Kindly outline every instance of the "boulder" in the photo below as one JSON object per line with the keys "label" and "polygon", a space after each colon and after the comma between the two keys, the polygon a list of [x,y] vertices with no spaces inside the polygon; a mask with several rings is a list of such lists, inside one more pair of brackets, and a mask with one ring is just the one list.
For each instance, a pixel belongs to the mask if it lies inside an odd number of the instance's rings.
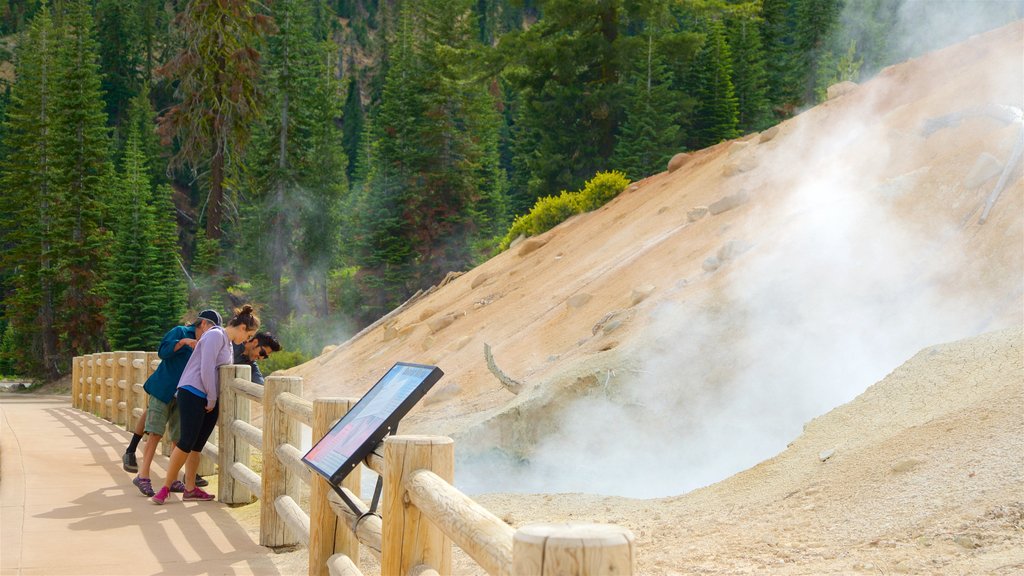
{"label": "boulder", "polygon": [[745,190],[741,190],[735,193],[724,197],[708,206],[708,210],[713,216],[735,208],[749,202],[749,193]]}
{"label": "boulder", "polygon": [[667,168],[670,173],[676,171],[687,163],[688,163],[691,157],[688,153],[676,153],[670,160],[668,164]]}
{"label": "boulder", "polygon": [[828,87],[826,93],[827,100],[832,100],[854,91],[858,86],[857,84],[851,81],[843,81]]}

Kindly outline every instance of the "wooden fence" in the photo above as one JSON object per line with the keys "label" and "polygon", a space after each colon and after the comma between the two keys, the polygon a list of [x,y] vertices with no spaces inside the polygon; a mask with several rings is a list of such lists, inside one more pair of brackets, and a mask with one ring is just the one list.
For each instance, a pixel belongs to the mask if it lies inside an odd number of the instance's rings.
{"label": "wooden fence", "polygon": [[[310,576],[360,576],[360,544],[379,560],[381,575],[423,576],[452,574],[452,544],[457,545],[491,576],[542,576],[633,575],[635,547],[633,535],[621,526],[597,524],[532,524],[516,530],[452,486],[454,471],[454,442],[445,436],[391,435],[362,463],[384,480],[380,508],[373,511],[360,497],[361,470],[357,468],[346,477],[341,488],[357,511],[346,505],[327,482],[301,462],[300,438],[302,425],[310,426],[314,440],[320,438],[356,401],[349,398],[321,398],[311,401],[302,397],[302,378],[270,376],[264,386],[251,383],[249,366],[220,366],[220,412],[216,445],[208,444],[204,451],[204,469],[215,464],[218,477],[217,500],[229,504],[251,503],[255,497],[260,501],[260,544],[271,548],[301,544],[308,546]],[[145,406],[144,381],[160,362],[154,352],[104,352],[74,358],[72,378],[72,405],[131,430]],[[262,406],[262,429],[252,424],[252,403]],[[262,470],[258,473],[252,469],[253,448],[262,455]],[[302,485],[308,486],[308,507],[304,505]]]}

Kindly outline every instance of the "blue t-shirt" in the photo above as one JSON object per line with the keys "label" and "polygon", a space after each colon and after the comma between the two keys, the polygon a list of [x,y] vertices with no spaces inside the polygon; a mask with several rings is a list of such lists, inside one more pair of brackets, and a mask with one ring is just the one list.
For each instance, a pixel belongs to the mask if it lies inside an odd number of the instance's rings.
{"label": "blue t-shirt", "polygon": [[167,404],[173,399],[179,381],[186,365],[193,352],[193,347],[184,344],[176,352],[174,348],[181,339],[196,339],[196,330],[194,326],[188,326],[178,326],[168,331],[163,338],[158,349],[158,355],[162,361],[156,370],[145,382],[144,389],[146,393]]}

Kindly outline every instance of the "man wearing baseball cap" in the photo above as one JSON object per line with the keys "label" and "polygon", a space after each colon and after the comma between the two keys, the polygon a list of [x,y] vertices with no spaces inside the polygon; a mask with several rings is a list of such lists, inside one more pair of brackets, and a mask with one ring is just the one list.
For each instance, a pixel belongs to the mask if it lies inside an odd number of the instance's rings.
{"label": "man wearing baseball cap", "polygon": [[[158,349],[158,355],[161,361],[157,368],[144,384],[144,389],[149,396],[149,403],[136,426],[133,436],[122,458],[124,470],[139,473],[132,482],[144,496],[153,496],[150,475],[150,467],[160,441],[166,428],[173,443],[178,441],[179,425],[174,396],[178,383],[198,340],[212,327],[221,325],[222,317],[216,310],[208,309],[201,312],[193,323],[173,328],[165,334]],[[141,469],[137,464],[135,451],[144,433],[150,433],[146,444]],[[177,491],[184,491],[184,484],[178,479],[171,488]],[[203,485],[208,483],[203,479]]]}

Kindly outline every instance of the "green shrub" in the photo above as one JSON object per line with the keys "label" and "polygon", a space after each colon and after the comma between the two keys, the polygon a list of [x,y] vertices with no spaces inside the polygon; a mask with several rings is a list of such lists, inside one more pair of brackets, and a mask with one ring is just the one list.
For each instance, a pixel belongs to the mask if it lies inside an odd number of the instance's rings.
{"label": "green shrub", "polygon": [[513,223],[501,244],[502,250],[507,249],[513,240],[521,235],[528,236],[535,236],[553,228],[570,217],[581,212],[579,205],[577,193],[563,191],[560,195],[539,198],[534,205],[529,214],[517,217]]}
{"label": "green shrub", "polygon": [[602,206],[614,198],[631,183],[623,172],[616,171],[599,173],[587,182],[579,194],[579,203],[583,212],[594,210]]}
{"label": "green shrub", "polygon": [[530,213],[516,217],[505,236],[498,244],[498,251],[503,251],[509,248],[511,242],[521,235],[527,237],[540,234],[556,226],[573,215],[598,208],[617,196],[630,183],[624,173],[617,171],[597,173],[579,192],[563,192],[558,196],[543,197],[537,200]]}
{"label": "green shrub", "polygon": [[258,362],[261,371],[265,376],[270,374],[277,370],[284,370],[301,364],[311,359],[301,352],[296,350],[292,351],[283,350],[273,353],[269,357]]}

